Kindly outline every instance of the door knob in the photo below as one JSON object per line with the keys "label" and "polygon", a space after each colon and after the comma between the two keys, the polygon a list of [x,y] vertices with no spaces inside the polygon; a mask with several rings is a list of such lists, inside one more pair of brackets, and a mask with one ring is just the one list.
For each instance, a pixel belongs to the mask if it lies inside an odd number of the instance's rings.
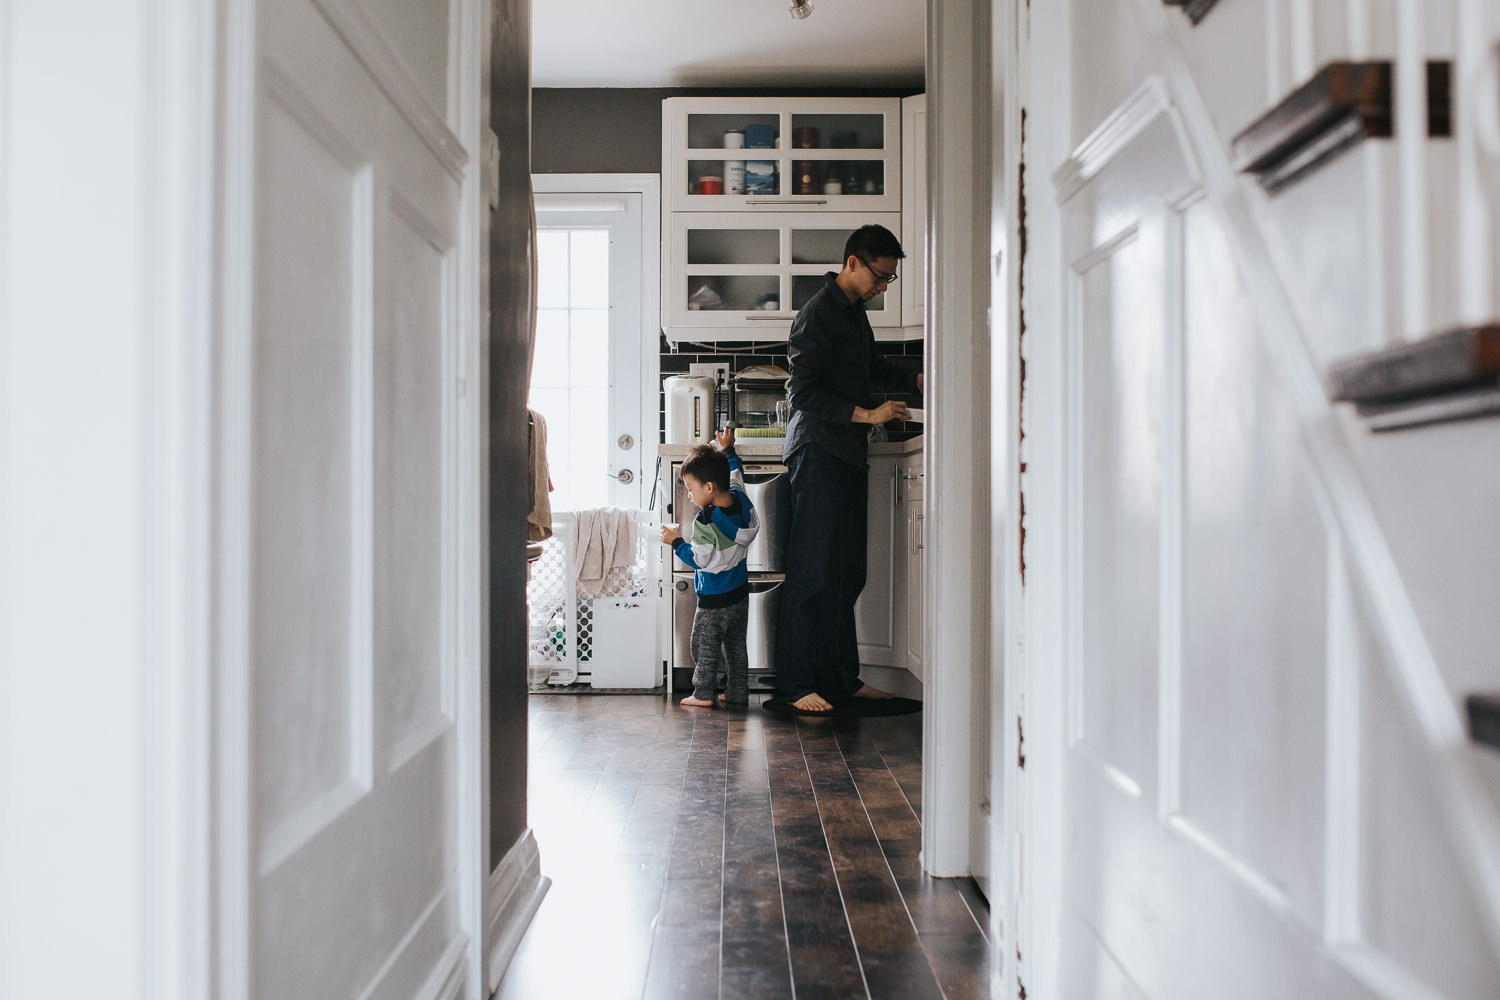
{"label": "door knob", "polygon": [[613,476],[622,484],[628,484],[632,483],[635,477],[633,471],[629,469],[622,469]]}

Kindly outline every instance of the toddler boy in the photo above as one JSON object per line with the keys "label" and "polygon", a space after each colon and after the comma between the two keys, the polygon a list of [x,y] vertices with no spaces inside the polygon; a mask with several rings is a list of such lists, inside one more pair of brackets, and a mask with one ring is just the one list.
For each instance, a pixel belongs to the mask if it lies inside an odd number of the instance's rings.
{"label": "toddler boy", "polygon": [[663,525],[660,539],[671,545],[678,558],[695,570],[694,581],[697,601],[690,641],[694,661],[693,694],[680,703],[687,707],[712,707],[720,662],[727,664],[726,693],[718,699],[729,705],[742,706],[748,704],[748,655],[746,642],[749,586],[746,554],[760,527],[758,515],[744,490],[743,463],[735,453],[732,427],[718,433],[719,450],[706,443],[693,447],[680,469],[681,479],[699,512],[692,521],[690,541],[673,525]]}

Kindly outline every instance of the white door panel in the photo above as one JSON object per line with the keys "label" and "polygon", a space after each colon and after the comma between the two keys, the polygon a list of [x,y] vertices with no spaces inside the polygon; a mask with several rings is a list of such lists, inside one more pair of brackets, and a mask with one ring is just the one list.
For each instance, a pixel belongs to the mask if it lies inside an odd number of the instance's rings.
{"label": "white door panel", "polygon": [[1153,737],[1155,731],[1159,617],[1158,590],[1161,423],[1158,410],[1163,358],[1162,272],[1164,265],[1161,226],[1153,223],[1108,247],[1080,276],[1082,337],[1080,348],[1081,517],[1079,546],[1084,558],[1080,614],[1083,645],[1076,675],[1074,739],[1086,747],[1091,758],[1120,780],[1139,789],[1155,787]]}
{"label": "white door panel", "polygon": [[1325,739],[1328,581],[1334,538],[1298,456],[1301,449],[1294,406],[1279,384],[1260,341],[1253,305],[1240,285],[1225,236],[1206,201],[1198,201],[1183,212],[1184,378],[1183,596],[1180,737],[1180,810],[1183,817],[1281,892],[1294,913],[1315,931],[1322,925],[1324,771],[1307,763],[1321,758]]}
{"label": "white door panel", "polygon": [[[1493,308],[1492,293],[1467,292],[1451,252],[1414,279],[1400,226],[1420,224],[1425,242],[1490,247],[1500,203],[1479,198],[1488,183],[1437,149],[1403,157],[1393,145],[1366,144],[1268,200],[1260,192],[1219,190],[1222,113],[1243,114],[1296,72],[1281,56],[1310,65],[1339,55],[1338,35],[1395,33],[1382,14],[1368,22],[1269,0],[1251,20],[1270,32],[1266,47],[1225,63],[1226,32],[1248,16],[1223,3],[1197,33],[1126,2],[1091,6],[1090,31],[1073,36],[1071,79],[1076,155],[1052,176],[1060,207],[1063,348],[1057,353],[1068,456],[1057,472],[1065,533],[1063,748],[1058,986],[1061,997],[1146,1000],[1418,997],[1480,1000],[1499,984],[1493,852],[1500,764],[1459,747],[1455,706],[1465,693],[1495,687],[1500,618],[1494,614],[1500,472],[1474,456],[1493,452],[1494,421],[1377,437],[1318,403],[1316,378],[1329,360],[1454,320],[1461,300]],[[1190,57],[1147,82],[1138,54],[1168,36]],[[1051,372],[1036,367],[1027,397],[1036,420]],[[1195,68],[1225,67],[1187,100]],[[1282,35],[1297,44],[1270,60]],[[1030,475],[1053,459],[1032,453]],[[1439,16],[1427,41],[1446,36]],[[1463,182],[1476,201],[1455,201]]]}
{"label": "white door panel", "polygon": [[250,627],[252,818],[249,897],[250,995],[282,998],[412,997],[430,976],[447,977],[466,952],[458,884],[454,597],[455,409],[453,257],[459,189],[450,145],[428,141],[442,123],[414,114],[399,67],[376,44],[366,14],[340,0],[274,0],[261,7],[256,186]]}

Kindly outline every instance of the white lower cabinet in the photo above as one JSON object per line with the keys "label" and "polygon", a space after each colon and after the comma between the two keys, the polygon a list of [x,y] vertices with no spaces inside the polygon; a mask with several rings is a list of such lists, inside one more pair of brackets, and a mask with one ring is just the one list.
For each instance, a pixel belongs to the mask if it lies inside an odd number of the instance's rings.
{"label": "white lower cabinet", "polygon": [[922,454],[899,456],[872,456],[869,461],[867,566],[866,585],[855,607],[856,630],[860,660],[863,665],[905,668],[921,678],[921,561],[919,557],[923,501],[921,489]]}
{"label": "white lower cabinet", "polygon": [[925,524],[925,505],[923,455],[919,453],[902,459],[901,503],[904,513],[906,569],[904,582],[905,620],[905,668],[919,679],[923,679],[923,615]]}
{"label": "white lower cabinet", "polygon": [[872,456],[868,463],[868,530],[866,583],[855,607],[856,632],[861,663],[867,665],[904,666],[904,640],[901,615],[904,605],[899,601],[901,589],[896,583],[904,577],[904,547],[899,505],[899,459],[893,456]]}

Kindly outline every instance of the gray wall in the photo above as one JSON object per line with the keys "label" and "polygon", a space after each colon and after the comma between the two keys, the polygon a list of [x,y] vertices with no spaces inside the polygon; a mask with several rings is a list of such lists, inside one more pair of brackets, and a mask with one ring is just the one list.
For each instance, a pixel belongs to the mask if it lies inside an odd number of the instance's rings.
{"label": "gray wall", "polygon": [[904,89],[787,90],[783,89],[663,88],[533,89],[532,169],[534,173],[661,173],[662,114],[661,103],[664,98],[683,96],[717,96],[740,97],[767,96],[838,96],[903,97],[922,92],[920,87]]}
{"label": "gray wall", "polygon": [[489,709],[490,865],[491,871],[527,827],[527,742],[525,521],[529,506],[526,469],[527,349],[531,303],[531,210],[528,162],[531,0],[497,0],[492,40],[490,124],[500,141],[500,206],[490,214],[489,323],[487,379],[487,592]]}

